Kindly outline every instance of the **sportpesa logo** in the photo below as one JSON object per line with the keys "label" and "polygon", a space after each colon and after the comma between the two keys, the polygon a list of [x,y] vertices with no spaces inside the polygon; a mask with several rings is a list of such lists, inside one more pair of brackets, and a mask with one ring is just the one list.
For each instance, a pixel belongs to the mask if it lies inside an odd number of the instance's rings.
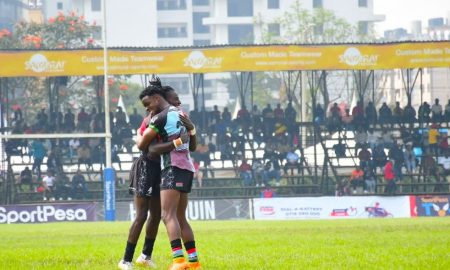
{"label": "sportpesa logo", "polygon": [[37,73],[46,72],[59,72],[64,70],[65,62],[66,61],[48,61],[46,57],[44,55],[40,54],[34,54],[30,59],[29,61],[25,62],[25,66],[26,70],[31,70]]}
{"label": "sportpesa logo", "polygon": [[184,59],[184,66],[188,66],[194,68],[194,69],[207,68],[220,68],[223,60],[223,57],[206,57],[203,53],[202,51],[192,51],[187,58]]}
{"label": "sportpesa logo", "polygon": [[360,52],[358,48],[352,47],[348,47],[342,56],[340,54],[339,59],[340,63],[344,63],[351,66],[357,66],[355,65],[366,66],[372,66],[377,64],[378,59],[378,55],[373,55],[368,54],[364,55]]}

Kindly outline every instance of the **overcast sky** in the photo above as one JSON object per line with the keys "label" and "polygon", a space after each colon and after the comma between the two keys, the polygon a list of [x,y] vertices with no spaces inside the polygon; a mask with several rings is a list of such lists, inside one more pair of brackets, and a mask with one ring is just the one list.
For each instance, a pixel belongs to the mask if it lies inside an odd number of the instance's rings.
{"label": "overcast sky", "polygon": [[377,24],[376,30],[381,34],[386,30],[401,27],[407,29],[410,33],[410,22],[414,20],[422,20],[422,28],[427,27],[427,23],[429,18],[441,17],[448,18],[450,10],[450,0],[374,0],[374,8],[375,14],[383,14],[387,17],[385,21]]}

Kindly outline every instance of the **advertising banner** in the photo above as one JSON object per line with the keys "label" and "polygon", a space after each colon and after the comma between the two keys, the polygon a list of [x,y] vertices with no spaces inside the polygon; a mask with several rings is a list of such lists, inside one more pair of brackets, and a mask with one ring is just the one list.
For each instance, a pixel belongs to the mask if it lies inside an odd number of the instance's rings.
{"label": "advertising banner", "polygon": [[300,219],[338,219],[363,218],[410,217],[410,205],[408,196],[394,197],[385,197],[369,196],[361,197],[321,197],[299,198],[280,198],[258,199],[253,199],[253,206],[254,218],[257,220],[277,220]]}
{"label": "advertising banner", "polygon": [[[108,73],[113,74],[147,74],[154,73],[158,74],[181,73],[206,73],[240,71],[275,71],[298,70],[361,70],[432,67],[448,67],[450,63],[450,41],[430,42],[383,44],[358,44],[324,45],[276,45],[254,46],[233,46],[206,48],[167,49],[133,51],[129,50],[111,49],[108,53]],[[0,66],[0,77],[47,76],[103,75],[103,50],[46,51],[0,51],[0,58],[3,62]]]}
{"label": "advertising banner", "polygon": [[0,206],[0,224],[7,223],[5,224],[20,223],[41,223],[52,222],[75,221],[96,221],[96,203],[83,203],[79,204],[75,203],[54,204],[44,204],[22,205],[12,205]]}
{"label": "advertising banner", "polygon": [[412,216],[427,217],[433,216],[440,217],[450,217],[450,209],[449,205],[450,201],[450,196],[448,195],[445,196],[437,195],[435,196],[411,196],[411,212]]}
{"label": "advertising banner", "polygon": [[[186,211],[186,215],[189,220],[226,220],[249,219],[251,218],[249,211],[249,199],[222,199],[220,200],[190,200]],[[128,202],[128,207],[123,206],[125,202],[120,202],[118,205],[118,220],[123,220],[124,217],[129,220],[133,220],[135,216],[135,208],[132,202]]]}
{"label": "advertising banner", "polygon": [[115,172],[113,168],[105,168],[104,173],[104,205],[105,221],[114,221],[115,219]]}

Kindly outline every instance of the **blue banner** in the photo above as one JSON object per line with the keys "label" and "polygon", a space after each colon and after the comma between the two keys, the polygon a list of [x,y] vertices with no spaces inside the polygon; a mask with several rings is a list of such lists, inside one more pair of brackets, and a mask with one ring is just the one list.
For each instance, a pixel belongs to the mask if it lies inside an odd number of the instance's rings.
{"label": "blue banner", "polygon": [[105,221],[115,221],[115,172],[113,168],[105,168],[104,173],[104,205],[105,217]]}

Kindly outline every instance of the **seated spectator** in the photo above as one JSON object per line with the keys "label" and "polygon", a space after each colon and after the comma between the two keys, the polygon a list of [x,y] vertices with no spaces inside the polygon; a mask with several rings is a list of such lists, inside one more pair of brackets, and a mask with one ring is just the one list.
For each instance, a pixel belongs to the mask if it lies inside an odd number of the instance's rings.
{"label": "seated spectator", "polygon": [[379,137],[377,134],[376,135],[372,129],[371,128],[368,132],[367,140],[370,148],[372,152],[374,150],[378,143],[380,138]]}
{"label": "seated spectator", "polygon": [[401,123],[403,116],[403,110],[400,106],[400,102],[396,102],[396,105],[392,111],[393,122],[396,123]]}
{"label": "seated spectator", "polygon": [[389,195],[393,195],[395,194],[396,186],[394,170],[393,165],[393,161],[391,160],[389,160],[386,164],[384,168],[384,178],[387,183],[387,185],[385,189],[385,193]]}
{"label": "seated spectator", "polygon": [[32,183],[32,173],[28,166],[26,166],[24,170],[21,171],[19,179],[19,187],[20,191],[23,191],[22,185],[29,185],[29,191],[31,191],[33,190]]}
{"label": "seated spectator", "polygon": [[338,159],[338,163],[339,162],[339,158],[346,157],[346,151],[345,144],[343,144],[341,139],[339,139],[337,144],[333,145],[333,147],[335,154]]}
{"label": "seated spectator", "polygon": [[80,169],[80,165],[83,164],[85,164],[86,168],[86,170],[91,169],[92,169],[92,165],[91,152],[90,148],[86,145],[88,144],[83,144],[80,148],[79,147],[77,152],[78,158],[78,169]]}
{"label": "seated spectator", "polygon": [[295,152],[291,151],[287,153],[286,158],[286,163],[284,167],[284,173],[287,175],[289,169],[291,171],[291,175],[294,175],[294,169],[297,169],[297,171],[299,170],[299,166],[300,164],[298,163],[299,159],[299,157]]}
{"label": "seated spectator", "polygon": [[75,157],[75,152],[76,154],[80,145],[80,142],[78,138],[71,138],[69,142],[69,157],[71,162],[74,157]]}
{"label": "seated spectator", "polygon": [[71,182],[73,194],[73,197],[77,199],[85,199],[87,196],[87,188],[86,184],[85,177],[82,175],[80,170],[77,170],[77,172],[72,178],[72,182]]}
{"label": "seated spectator", "polygon": [[55,197],[59,198],[59,200],[71,200],[73,195],[72,192],[73,194],[72,186],[67,175],[62,172],[58,172],[56,175],[55,180],[55,185],[54,183],[55,190],[54,195],[55,193]]}
{"label": "seated spectator", "polygon": [[252,170],[251,165],[248,164],[246,159],[244,158],[242,161],[241,165],[239,166],[239,170],[240,176],[243,182],[243,186],[251,186],[252,184]]}
{"label": "seated spectator", "polygon": [[260,196],[262,198],[271,198],[275,197],[275,193],[274,191],[268,183],[264,188],[265,189],[262,189]]}
{"label": "seated spectator", "polygon": [[367,145],[368,137],[367,133],[361,126],[356,133],[355,136],[355,152],[354,154],[356,157],[358,152],[357,152],[359,148],[362,148],[366,146]]}
{"label": "seated spectator", "polygon": [[438,158],[438,164],[442,165],[442,166],[444,170],[444,174],[446,177],[450,175],[450,155],[448,151],[444,153],[444,156]]}
{"label": "seated spectator", "polygon": [[360,163],[360,167],[363,169],[368,168],[372,168],[372,163],[371,159],[372,157],[370,151],[369,152],[366,146],[363,146],[361,151],[359,152],[358,156]]}
{"label": "seated spectator", "polygon": [[391,110],[387,105],[385,101],[380,108],[379,111],[379,122],[382,128],[383,126],[383,124],[387,124],[392,123],[392,112]]}
{"label": "seated spectator", "polygon": [[374,194],[376,189],[376,178],[373,170],[369,168],[366,168],[364,171],[364,176],[365,184],[366,188],[364,192],[367,193]]}
{"label": "seated spectator", "polygon": [[435,100],[435,104],[432,105],[431,108],[432,115],[431,120],[432,122],[439,123],[442,121],[442,111],[443,111],[442,107],[439,103],[439,99],[436,98]]}
{"label": "seated spectator", "polygon": [[346,109],[344,115],[342,115],[342,119],[341,117],[343,127],[348,131],[353,130],[354,116],[352,115],[350,115],[350,110],[348,109]]}
{"label": "seated spectator", "polygon": [[[214,178],[214,173],[209,167],[211,162],[209,146],[205,144],[203,139],[199,140],[198,142],[196,151],[191,155],[199,162],[203,162],[204,172],[205,170],[204,176],[208,178],[208,169],[210,173],[212,178]],[[224,156],[220,158],[224,159]],[[224,154],[223,152],[222,155]]]}
{"label": "seated spectator", "polygon": [[392,134],[385,129],[383,129],[381,137],[381,143],[382,141],[383,148],[386,148],[391,149],[394,144],[394,140]]}
{"label": "seated spectator", "polygon": [[432,154],[436,156],[438,155],[438,143],[440,136],[438,129],[438,125],[433,123],[430,128],[428,134],[428,153]]}
{"label": "seated spectator", "polygon": [[351,187],[353,191],[351,192],[354,194],[356,194],[358,186],[359,187],[364,188],[365,184],[364,179],[364,172],[358,165],[352,172],[350,178],[350,187]]}
{"label": "seated spectator", "polygon": [[445,135],[442,135],[439,144],[439,152],[442,156],[443,155],[449,151],[448,135],[447,134],[443,134]]}
{"label": "seated spectator", "polygon": [[375,107],[373,103],[374,102],[369,102],[365,110],[366,120],[367,118],[367,124],[370,125],[375,125],[377,121],[377,112]]}
{"label": "seated spectator", "polygon": [[427,123],[430,122],[431,119],[429,115],[431,111],[430,105],[426,102],[424,102],[419,108],[418,112],[419,116],[419,122],[423,122]]}
{"label": "seated spectator", "polygon": [[197,182],[197,187],[201,188],[202,187],[203,173],[200,169],[200,165],[198,161],[197,161],[193,158],[191,158],[194,166],[195,171],[193,176],[194,178]]}
{"label": "seated spectator", "polygon": [[411,144],[407,144],[404,151],[404,156],[405,166],[407,170],[408,173],[413,173],[416,169],[416,156]]}
{"label": "seated spectator", "polygon": [[265,174],[267,181],[269,181],[273,179],[275,179],[275,182],[276,186],[279,186],[280,184],[281,177],[279,161],[276,159],[272,159],[265,164]]}
{"label": "seated spectator", "polygon": [[444,121],[448,123],[450,122],[450,100],[449,98],[448,102],[445,107],[444,117],[445,119]]}
{"label": "seated spectator", "polygon": [[256,182],[256,186],[258,187],[261,186],[263,187],[267,185],[267,181],[264,170],[264,164],[258,159],[254,159],[252,165],[253,176]]}
{"label": "seated spectator", "polygon": [[48,171],[46,176],[42,179],[42,187],[44,188],[43,195],[43,199],[44,201],[48,199],[54,201],[55,199],[54,194],[55,178],[52,171]]}

